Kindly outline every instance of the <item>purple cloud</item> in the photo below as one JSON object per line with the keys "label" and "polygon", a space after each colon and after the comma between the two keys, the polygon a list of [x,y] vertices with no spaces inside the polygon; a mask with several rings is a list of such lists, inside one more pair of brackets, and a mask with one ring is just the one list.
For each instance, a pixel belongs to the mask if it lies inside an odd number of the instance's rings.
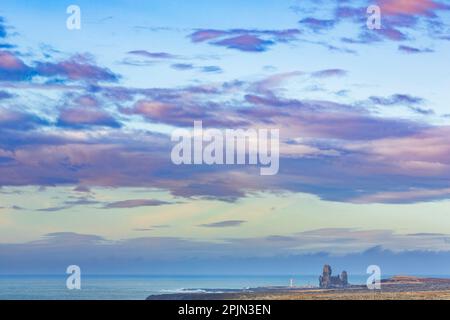
{"label": "purple cloud", "polygon": [[120,128],[121,124],[112,116],[106,112],[100,109],[89,108],[83,107],[78,107],[74,108],[67,108],[62,110],[57,121],[57,126],[61,127],[76,128],[82,128],[90,126],[101,126],[115,128]]}
{"label": "purple cloud", "polygon": [[188,127],[192,126],[194,119],[201,119],[205,125],[224,127],[231,125],[239,126],[249,124],[245,119],[239,120],[232,120],[233,113],[228,114],[217,104],[202,103],[201,105],[189,104],[177,98],[175,99],[170,99],[164,102],[148,100],[141,100],[137,102],[130,108],[125,108],[121,110],[123,114],[134,115],[140,115],[151,122],[160,123],[165,123],[180,126],[184,126]]}
{"label": "purple cloud", "polygon": [[228,38],[211,43],[218,46],[223,46],[232,49],[236,49],[241,51],[252,52],[262,52],[267,50],[269,46],[275,45],[275,42],[271,40],[264,40],[254,35],[241,35],[234,37]]}
{"label": "purple cloud", "polygon": [[31,79],[35,73],[33,69],[29,67],[19,58],[14,54],[10,52],[6,51],[0,51],[0,81],[22,81]]}
{"label": "purple cloud", "polygon": [[40,76],[50,78],[58,77],[69,80],[80,81],[91,81],[95,82],[99,81],[112,82],[118,81],[119,76],[113,73],[109,69],[99,67],[92,63],[89,58],[81,55],[77,55],[67,60],[55,63],[51,62],[36,62],[35,66],[29,66],[22,61],[17,55],[10,52],[0,50],[0,81],[23,81],[30,80],[35,76]]}
{"label": "purple cloud", "polygon": [[212,45],[220,46],[245,52],[264,52],[277,43],[289,42],[295,40],[300,32],[298,29],[279,30],[262,30],[240,29],[223,30],[201,29],[196,31],[189,36],[193,43],[207,42]]}
{"label": "purple cloud", "polygon": [[172,204],[169,202],[152,199],[135,199],[131,200],[127,200],[114,202],[108,204],[103,208],[110,209],[115,209],[132,208],[141,207],[154,206],[158,206]]}
{"label": "purple cloud", "polygon": [[334,14],[337,19],[337,20],[342,19],[351,19],[356,22],[362,22],[366,20],[366,14],[367,6],[365,7],[351,7],[344,5],[340,4],[335,10]]}
{"label": "purple cloud", "polygon": [[[182,99],[173,102],[139,101],[129,112],[142,114],[150,120],[164,123],[191,126],[194,119],[211,120],[212,125],[229,126],[232,122],[246,123],[253,126],[264,125],[269,121],[284,128],[282,139],[301,136],[310,139],[308,147],[317,150],[312,162],[300,154],[291,153],[286,157],[284,148],[296,148],[296,143],[287,143],[282,149],[281,169],[279,175],[268,180],[253,173],[251,167],[174,167],[167,156],[170,152],[170,142],[168,137],[154,135],[149,136],[122,134],[112,134],[99,140],[89,138],[82,140],[35,135],[27,137],[26,145],[15,144],[16,152],[4,154],[12,159],[6,165],[0,166],[0,185],[51,185],[68,184],[88,186],[143,186],[167,189],[177,196],[213,198],[232,201],[252,191],[288,190],[314,193],[324,198],[342,201],[354,198],[356,190],[364,188],[370,193],[385,188],[382,174],[374,175],[365,169],[357,170],[357,163],[363,163],[368,159],[359,151],[352,151],[352,146],[360,141],[368,141],[398,137],[407,137],[422,130],[421,126],[412,122],[377,118],[348,106],[326,102],[312,101],[286,100],[272,96],[270,99],[256,96],[248,96],[246,100],[252,107],[239,108],[209,107],[202,98],[188,103]],[[328,155],[343,153],[354,164],[351,171],[335,162],[330,160]],[[314,139],[327,139],[342,139],[338,146],[315,144]],[[167,99],[176,97],[173,93],[156,91],[151,93]],[[367,175],[373,186],[360,185],[361,178]],[[300,183],[306,175],[314,178],[315,183]],[[11,144],[10,135],[3,135],[1,143]],[[382,164],[376,163],[364,164],[373,170]],[[205,93],[196,89],[192,95],[202,97]],[[324,174],[333,168],[334,176]],[[180,179],[184,181],[183,186],[176,182]],[[322,183],[323,179],[327,180],[326,188]],[[405,180],[405,185],[410,185],[411,181]],[[22,136],[16,134],[15,141]],[[307,167],[307,173],[300,168]],[[302,171],[302,178],[297,176]],[[347,186],[342,186],[344,180]]]}
{"label": "purple cloud", "polygon": [[205,67],[201,67],[201,71],[207,73],[221,73],[223,71],[220,67],[216,66],[203,66]]}
{"label": "purple cloud", "polygon": [[419,105],[424,103],[424,99],[422,98],[409,95],[405,94],[396,94],[391,96],[386,98],[387,97],[371,96],[369,99],[374,103],[379,105],[383,105],[387,106],[392,105]]}
{"label": "purple cloud", "polygon": [[202,67],[196,66],[192,64],[180,63],[176,63],[178,64],[172,64],[171,67],[172,68],[176,70],[182,71],[193,70],[198,70],[204,73],[221,73],[222,71],[221,67],[215,66],[204,66]]}
{"label": "purple cloud", "polygon": [[195,43],[200,42],[202,42],[210,40],[215,39],[228,34],[228,32],[226,31],[202,29],[204,30],[198,30],[193,33],[190,35],[191,41]]}
{"label": "purple cloud", "polygon": [[82,55],[76,55],[67,60],[55,63],[51,62],[38,62],[35,68],[37,74],[41,76],[50,77],[61,77],[65,79],[77,81],[84,80],[97,82],[96,81],[117,82],[120,77],[108,69],[97,66],[87,57]]}
{"label": "purple cloud", "polygon": [[425,104],[425,100],[423,98],[411,96],[406,94],[396,94],[389,97],[383,97],[373,96],[368,99],[372,102],[377,105],[387,106],[400,105],[406,106],[412,111],[424,115],[431,115],[435,112],[431,109],[425,109],[418,106]]}
{"label": "purple cloud", "polygon": [[[367,100],[367,107],[341,104],[330,101],[285,98],[279,88],[284,81],[304,73],[295,71],[268,77],[254,82],[237,81],[172,88],[134,88],[97,84],[92,84],[86,87],[77,86],[77,93],[64,95],[55,108],[56,123],[48,124],[37,116],[26,113],[15,114],[9,109],[2,109],[0,120],[0,185],[9,186],[40,185],[44,186],[63,185],[93,187],[97,186],[118,187],[147,187],[164,189],[176,196],[210,198],[233,202],[251,192],[273,192],[286,191],[311,193],[324,199],[338,201],[381,201],[389,198],[379,193],[420,188],[440,190],[448,176],[448,142],[438,138],[447,135],[444,128],[395,118],[383,118],[371,113],[369,107],[375,103],[386,105],[397,103],[417,107],[422,105],[420,98],[400,94],[385,98],[375,96]],[[280,150],[281,154],[279,175],[270,178],[258,176],[254,166],[174,166],[170,160],[171,141],[167,135],[135,130],[112,130],[119,128],[119,122],[112,117],[113,110],[120,112],[120,124],[126,125],[133,116],[140,116],[140,121],[192,128],[193,120],[202,120],[205,127],[231,128],[270,127],[281,128]],[[75,135],[67,129],[92,127],[102,126],[111,128],[98,135],[83,131]],[[344,70],[333,68],[319,71],[315,76],[332,76],[345,74]],[[423,145],[422,140],[427,140],[427,153],[415,149],[415,145]],[[410,198],[406,201],[414,201],[410,193],[398,195]],[[449,196],[443,191],[435,196],[443,198]],[[125,207],[139,204],[130,202],[121,204]],[[52,125],[55,130],[40,130]],[[395,150],[409,151],[395,154]],[[387,186],[386,181],[396,182]],[[72,205],[64,203],[57,207]]]}
{"label": "purple cloud", "polygon": [[434,0],[417,0],[413,1],[395,0],[377,0],[377,4],[381,7],[382,12],[390,16],[404,16],[411,15],[416,16],[435,17],[437,11],[442,10],[450,10],[450,6]]}
{"label": "purple cloud", "polygon": [[[361,30],[356,39],[345,37],[341,41],[348,43],[370,44],[374,42],[386,40],[397,41],[403,41],[412,38],[410,34],[418,30],[417,26],[424,21],[427,26],[426,28],[429,33],[435,35],[436,40],[445,28],[445,24],[443,24],[437,12],[444,10],[449,10],[450,6],[444,4],[438,1],[428,0],[405,1],[401,0],[377,0],[376,3],[365,1],[358,7],[351,7],[344,5],[339,5],[335,12],[335,19],[352,22],[361,26]],[[382,15],[382,28],[379,30],[367,30],[365,24],[367,16],[366,9],[371,4],[376,4],[380,6]]]}
{"label": "purple cloud", "polygon": [[219,228],[236,227],[241,225],[244,223],[246,223],[246,221],[242,220],[225,220],[227,221],[223,221],[212,223],[205,224],[199,225],[202,227],[215,228]]}
{"label": "purple cloud", "polygon": [[[1,130],[17,130],[26,131],[38,128],[47,126],[50,124],[45,120],[36,115],[31,114],[15,110],[8,110],[10,109],[0,107],[0,122]],[[15,141],[14,137],[12,141]]]}
{"label": "purple cloud", "polygon": [[398,50],[404,53],[410,54],[425,53],[429,53],[434,52],[433,50],[428,48],[422,49],[408,46],[402,45],[401,44],[398,48]]}
{"label": "purple cloud", "polygon": [[340,69],[325,69],[327,70],[322,70],[315,72],[311,73],[312,77],[319,78],[335,77],[339,77],[347,75],[347,71]]}
{"label": "purple cloud", "polygon": [[6,91],[0,90],[0,100],[11,99],[13,96],[14,98],[14,95]]}
{"label": "purple cloud", "polygon": [[163,52],[151,52],[144,50],[132,50],[134,51],[129,51],[128,54],[130,54],[148,58],[161,59],[174,59],[178,57],[169,53]]}
{"label": "purple cloud", "polygon": [[176,64],[172,64],[171,66],[173,69],[185,71],[186,70],[191,70],[195,68],[192,64],[178,63]]}
{"label": "purple cloud", "polygon": [[317,32],[324,29],[330,29],[334,27],[336,23],[336,20],[332,20],[318,19],[312,17],[308,17],[303,19],[299,21],[300,24],[315,32]]}

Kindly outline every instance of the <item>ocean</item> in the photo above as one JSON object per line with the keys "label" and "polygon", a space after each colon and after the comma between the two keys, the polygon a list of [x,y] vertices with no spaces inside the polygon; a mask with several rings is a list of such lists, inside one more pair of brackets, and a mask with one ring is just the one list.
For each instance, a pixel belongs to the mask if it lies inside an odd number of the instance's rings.
{"label": "ocean", "polygon": [[[67,275],[0,275],[0,300],[22,299],[33,300],[37,299],[54,300],[117,300],[143,300],[150,295],[183,292],[219,292],[223,289],[241,289],[268,286],[288,286],[292,278],[295,286],[318,286],[318,275],[304,275],[292,276],[288,275],[248,276],[244,275],[240,276],[159,276],[133,275],[83,275],[81,279],[81,290],[67,290],[66,285]],[[349,276],[349,282],[353,284],[365,284],[367,275],[355,276]]]}

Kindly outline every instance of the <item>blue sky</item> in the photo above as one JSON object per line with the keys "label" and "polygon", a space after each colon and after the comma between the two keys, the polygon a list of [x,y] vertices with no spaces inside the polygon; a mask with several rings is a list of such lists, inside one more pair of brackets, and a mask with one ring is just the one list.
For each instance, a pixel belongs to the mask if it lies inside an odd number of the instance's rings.
{"label": "blue sky", "polygon": [[[3,1],[0,10],[0,258],[0,273],[55,271],[59,265],[77,259],[96,272],[118,270],[108,259],[109,248],[117,248],[117,259],[131,272],[144,270],[147,262],[162,266],[173,264],[192,269],[191,259],[207,260],[213,257],[225,263],[245,258],[257,269],[257,260],[277,261],[280,256],[319,265],[335,257],[352,257],[353,270],[366,270],[364,264],[376,264],[366,250],[380,247],[377,257],[393,271],[406,267],[395,257],[406,255],[421,266],[410,272],[444,272],[418,263],[428,254],[447,263],[450,239],[449,197],[450,147],[447,137],[450,132],[450,71],[448,60],[450,49],[450,4],[445,0],[300,1],[119,1],[104,2],[82,1]],[[202,120],[205,127],[225,129],[272,127],[280,129],[280,172],[274,177],[260,177],[255,166],[175,166],[170,162],[171,132],[178,128],[191,128],[195,120]],[[373,3],[381,6],[382,30],[368,30],[366,8]],[[66,29],[66,7],[74,3],[81,8],[81,30]],[[100,257],[95,263],[70,252],[84,252]],[[280,273],[288,270],[280,263]]]}

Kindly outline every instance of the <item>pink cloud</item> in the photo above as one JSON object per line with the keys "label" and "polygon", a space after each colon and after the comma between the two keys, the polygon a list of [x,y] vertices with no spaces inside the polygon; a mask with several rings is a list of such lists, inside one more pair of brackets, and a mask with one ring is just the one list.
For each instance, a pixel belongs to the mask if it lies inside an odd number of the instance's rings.
{"label": "pink cloud", "polygon": [[71,80],[81,80],[104,81],[114,82],[118,80],[118,76],[108,69],[100,67],[94,64],[87,58],[81,55],[77,55],[69,59],[58,63],[46,62],[41,62],[37,64],[36,71],[39,75],[49,77],[57,76],[67,78]]}
{"label": "pink cloud", "polygon": [[21,69],[26,67],[24,63],[19,59],[11,53],[6,51],[0,51],[0,68],[7,69]]}
{"label": "pink cloud", "polygon": [[215,39],[224,35],[228,33],[226,31],[216,30],[199,30],[190,35],[192,41],[195,42],[201,42],[210,40]]}
{"label": "pink cloud", "polygon": [[207,41],[209,44],[247,52],[264,52],[271,46],[277,43],[283,43],[293,41],[300,32],[298,29],[276,30],[241,29],[219,30],[207,29],[198,30],[190,35],[191,41],[195,43],[198,42],[203,42]]}
{"label": "pink cloud", "polygon": [[379,139],[362,143],[353,143],[346,146],[346,149],[355,152],[364,152],[367,163],[372,173],[395,174],[406,175],[412,177],[444,177],[450,170],[450,145],[447,138],[450,133],[450,127],[434,127],[419,133],[402,137],[394,137]]}
{"label": "pink cloud", "polygon": [[58,120],[58,125],[64,127],[94,126],[99,126],[114,127],[116,128],[121,126],[119,122],[114,119],[111,115],[104,111],[100,109],[77,107],[79,108],[72,108],[64,109],[61,113]]}
{"label": "pink cloud", "polygon": [[439,3],[433,0],[378,0],[378,3],[382,9],[382,13],[390,15],[432,15],[434,10],[436,10],[448,8],[448,6]]}
{"label": "pink cloud", "polygon": [[378,33],[387,38],[394,41],[400,41],[405,40],[409,37],[406,34],[394,28],[384,28],[386,29],[377,30]]}
{"label": "pink cloud", "polygon": [[275,43],[271,40],[264,40],[254,35],[245,34],[234,37],[229,38],[213,43],[214,45],[223,46],[228,48],[251,52],[257,52],[266,51],[267,47]]}
{"label": "pink cloud", "polygon": [[31,68],[27,66],[24,62],[11,52],[5,51],[0,51],[0,80],[13,81],[17,81],[24,80],[31,77],[33,73]]}
{"label": "pink cloud", "polygon": [[354,203],[411,203],[425,201],[430,201],[435,199],[446,198],[450,197],[450,188],[445,188],[441,189],[430,190],[424,189],[412,189],[404,191],[392,192],[382,192],[364,196],[356,198],[351,201]]}

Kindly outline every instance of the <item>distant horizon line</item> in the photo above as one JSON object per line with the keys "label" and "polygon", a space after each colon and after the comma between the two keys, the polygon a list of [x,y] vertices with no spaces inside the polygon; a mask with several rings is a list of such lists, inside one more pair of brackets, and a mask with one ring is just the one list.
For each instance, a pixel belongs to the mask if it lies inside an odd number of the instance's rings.
{"label": "distant horizon line", "polygon": [[[83,273],[83,276],[98,277],[130,276],[141,277],[262,277],[266,276],[271,277],[293,277],[316,276],[320,276],[320,273],[314,274],[146,274],[142,273],[110,274],[97,274]],[[58,274],[54,273],[30,273],[10,274],[0,273],[0,277],[11,277],[30,276],[28,277],[37,276],[46,276],[65,277],[68,275],[65,273]],[[445,276],[450,277],[450,273],[448,274],[418,274],[399,273],[395,274],[389,274],[382,276],[383,279],[396,276],[404,276],[427,277]],[[368,274],[360,273],[349,273],[349,276],[368,276]]]}

